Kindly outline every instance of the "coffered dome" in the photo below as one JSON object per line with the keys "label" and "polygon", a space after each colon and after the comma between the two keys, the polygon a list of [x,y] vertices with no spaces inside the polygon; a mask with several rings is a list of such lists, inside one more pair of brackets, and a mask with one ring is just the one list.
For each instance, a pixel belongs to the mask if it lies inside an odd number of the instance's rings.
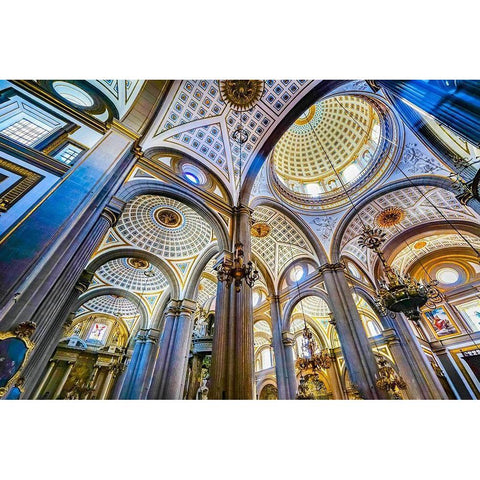
{"label": "coffered dome", "polygon": [[294,192],[314,196],[342,187],[336,173],[338,173],[345,184],[355,181],[375,155],[380,140],[380,122],[379,115],[373,103],[360,96],[344,95],[331,97],[318,102],[305,111],[284,134],[276,145],[272,155],[274,172],[283,185]]}

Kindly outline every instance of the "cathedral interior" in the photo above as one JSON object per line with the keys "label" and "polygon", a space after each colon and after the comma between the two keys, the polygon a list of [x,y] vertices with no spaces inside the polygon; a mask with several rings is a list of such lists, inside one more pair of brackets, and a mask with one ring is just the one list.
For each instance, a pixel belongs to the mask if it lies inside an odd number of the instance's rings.
{"label": "cathedral interior", "polygon": [[480,81],[467,80],[0,80],[0,399],[150,399],[195,400],[246,399],[257,400],[480,399]]}

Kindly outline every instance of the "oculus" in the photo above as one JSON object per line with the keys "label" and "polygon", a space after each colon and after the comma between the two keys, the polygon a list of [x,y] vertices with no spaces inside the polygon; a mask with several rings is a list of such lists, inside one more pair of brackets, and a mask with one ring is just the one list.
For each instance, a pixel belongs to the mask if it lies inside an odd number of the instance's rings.
{"label": "oculus", "polygon": [[268,224],[264,223],[258,222],[252,225],[251,230],[251,235],[258,238],[262,238],[267,236],[270,232],[271,228]]}
{"label": "oculus", "polygon": [[82,89],[72,83],[60,81],[53,82],[53,88],[59,95],[70,103],[78,106],[87,108],[94,106],[94,101],[92,97],[86,92]]}
{"label": "oculus", "polygon": [[169,228],[175,228],[179,227],[182,223],[182,216],[176,211],[170,208],[160,208],[154,212],[154,217],[157,222],[164,227]]}
{"label": "oculus", "polygon": [[127,264],[133,268],[143,270],[147,269],[149,266],[149,262],[143,259],[135,258],[128,258],[127,260]]}
{"label": "oculus", "polygon": [[388,207],[380,212],[377,216],[375,220],[376,224],[381,227],[386,228],[394,226],[402,222],[405,217],[405,211],[398,207]]}
{"label": "oculus", "polygon": [[221,95],[222,99],[232,110],[240,112],[247,111],[254,107],[261,98],[264,91],[264,82],[261,80],[223,80],[219,82]]}
{"label": "oculus", "polygon": [[449,285],[457,282],[459,278],[459,273],[454,269],[449,267],[445,267],[438,270],[436,274],[436,278],[440,283]]}

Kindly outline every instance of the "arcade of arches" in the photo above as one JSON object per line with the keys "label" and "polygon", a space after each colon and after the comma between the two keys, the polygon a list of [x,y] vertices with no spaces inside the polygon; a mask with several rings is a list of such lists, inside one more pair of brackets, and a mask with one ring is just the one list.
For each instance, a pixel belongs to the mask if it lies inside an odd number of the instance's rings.
{"label": "arcade of arches", "polygon": [[[480,398],[480,205],[478,192],[480,129],[480,82],[471,81],[337,81],[303,80],[216,81],[212,80],[0,81],[0,397],[6,399],[476,399]],[[437,301],[421,304],[418,320],[400,311],[392,315],[377,298],[384,285],[385,265],[401,277],[436,285]],[[366,226],[382,230],[381,255],[361,244]],[[220,272],[236,267],[238,261],[254,264],[237,285]],[[322,364],[303,371],[301,365],[310,352]],[[378,381],[385,372],[398,382],[395,390]]]}

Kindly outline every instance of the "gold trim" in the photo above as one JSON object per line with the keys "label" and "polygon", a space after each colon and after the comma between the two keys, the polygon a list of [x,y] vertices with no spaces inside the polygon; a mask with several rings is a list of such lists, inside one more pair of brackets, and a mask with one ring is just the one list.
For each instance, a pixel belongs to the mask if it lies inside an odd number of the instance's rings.
{"label": "gold trim", "polygon": [[12,332],[0,332],[0,341],[10,338],[17,338],[24,342],[27,348],[27,350],[23,361],[20,367],[16,373],[9,380],[4,387],[0,387],[0,398],[2,398],[17,381],[21,375],[22,371],[28,360],[28,358],[35,344],[28,338],[24,336],[17,335]]}
{"label": "gold trim", "polygon": [[9,208],[18,200],[42,180],[43,176],[26,168],[0,157],[0,167],[1,167],[13,173],[21,176],[22,178],[4,192],[0,194],[3,201],[6,201]]}
{"label": "gold trim", "polygon": [[[441,340],[458,336],[462,334],[460,329],[445,306],[442,304],[432,309],[423,310],[422,313],[426,322],[436,338]],[[434,310],[441,307],[446,314],[452,325],[456,328],[457,332],[451,334],[438,336],[433,326],[428,318],[427,319],[426,313]]]}

